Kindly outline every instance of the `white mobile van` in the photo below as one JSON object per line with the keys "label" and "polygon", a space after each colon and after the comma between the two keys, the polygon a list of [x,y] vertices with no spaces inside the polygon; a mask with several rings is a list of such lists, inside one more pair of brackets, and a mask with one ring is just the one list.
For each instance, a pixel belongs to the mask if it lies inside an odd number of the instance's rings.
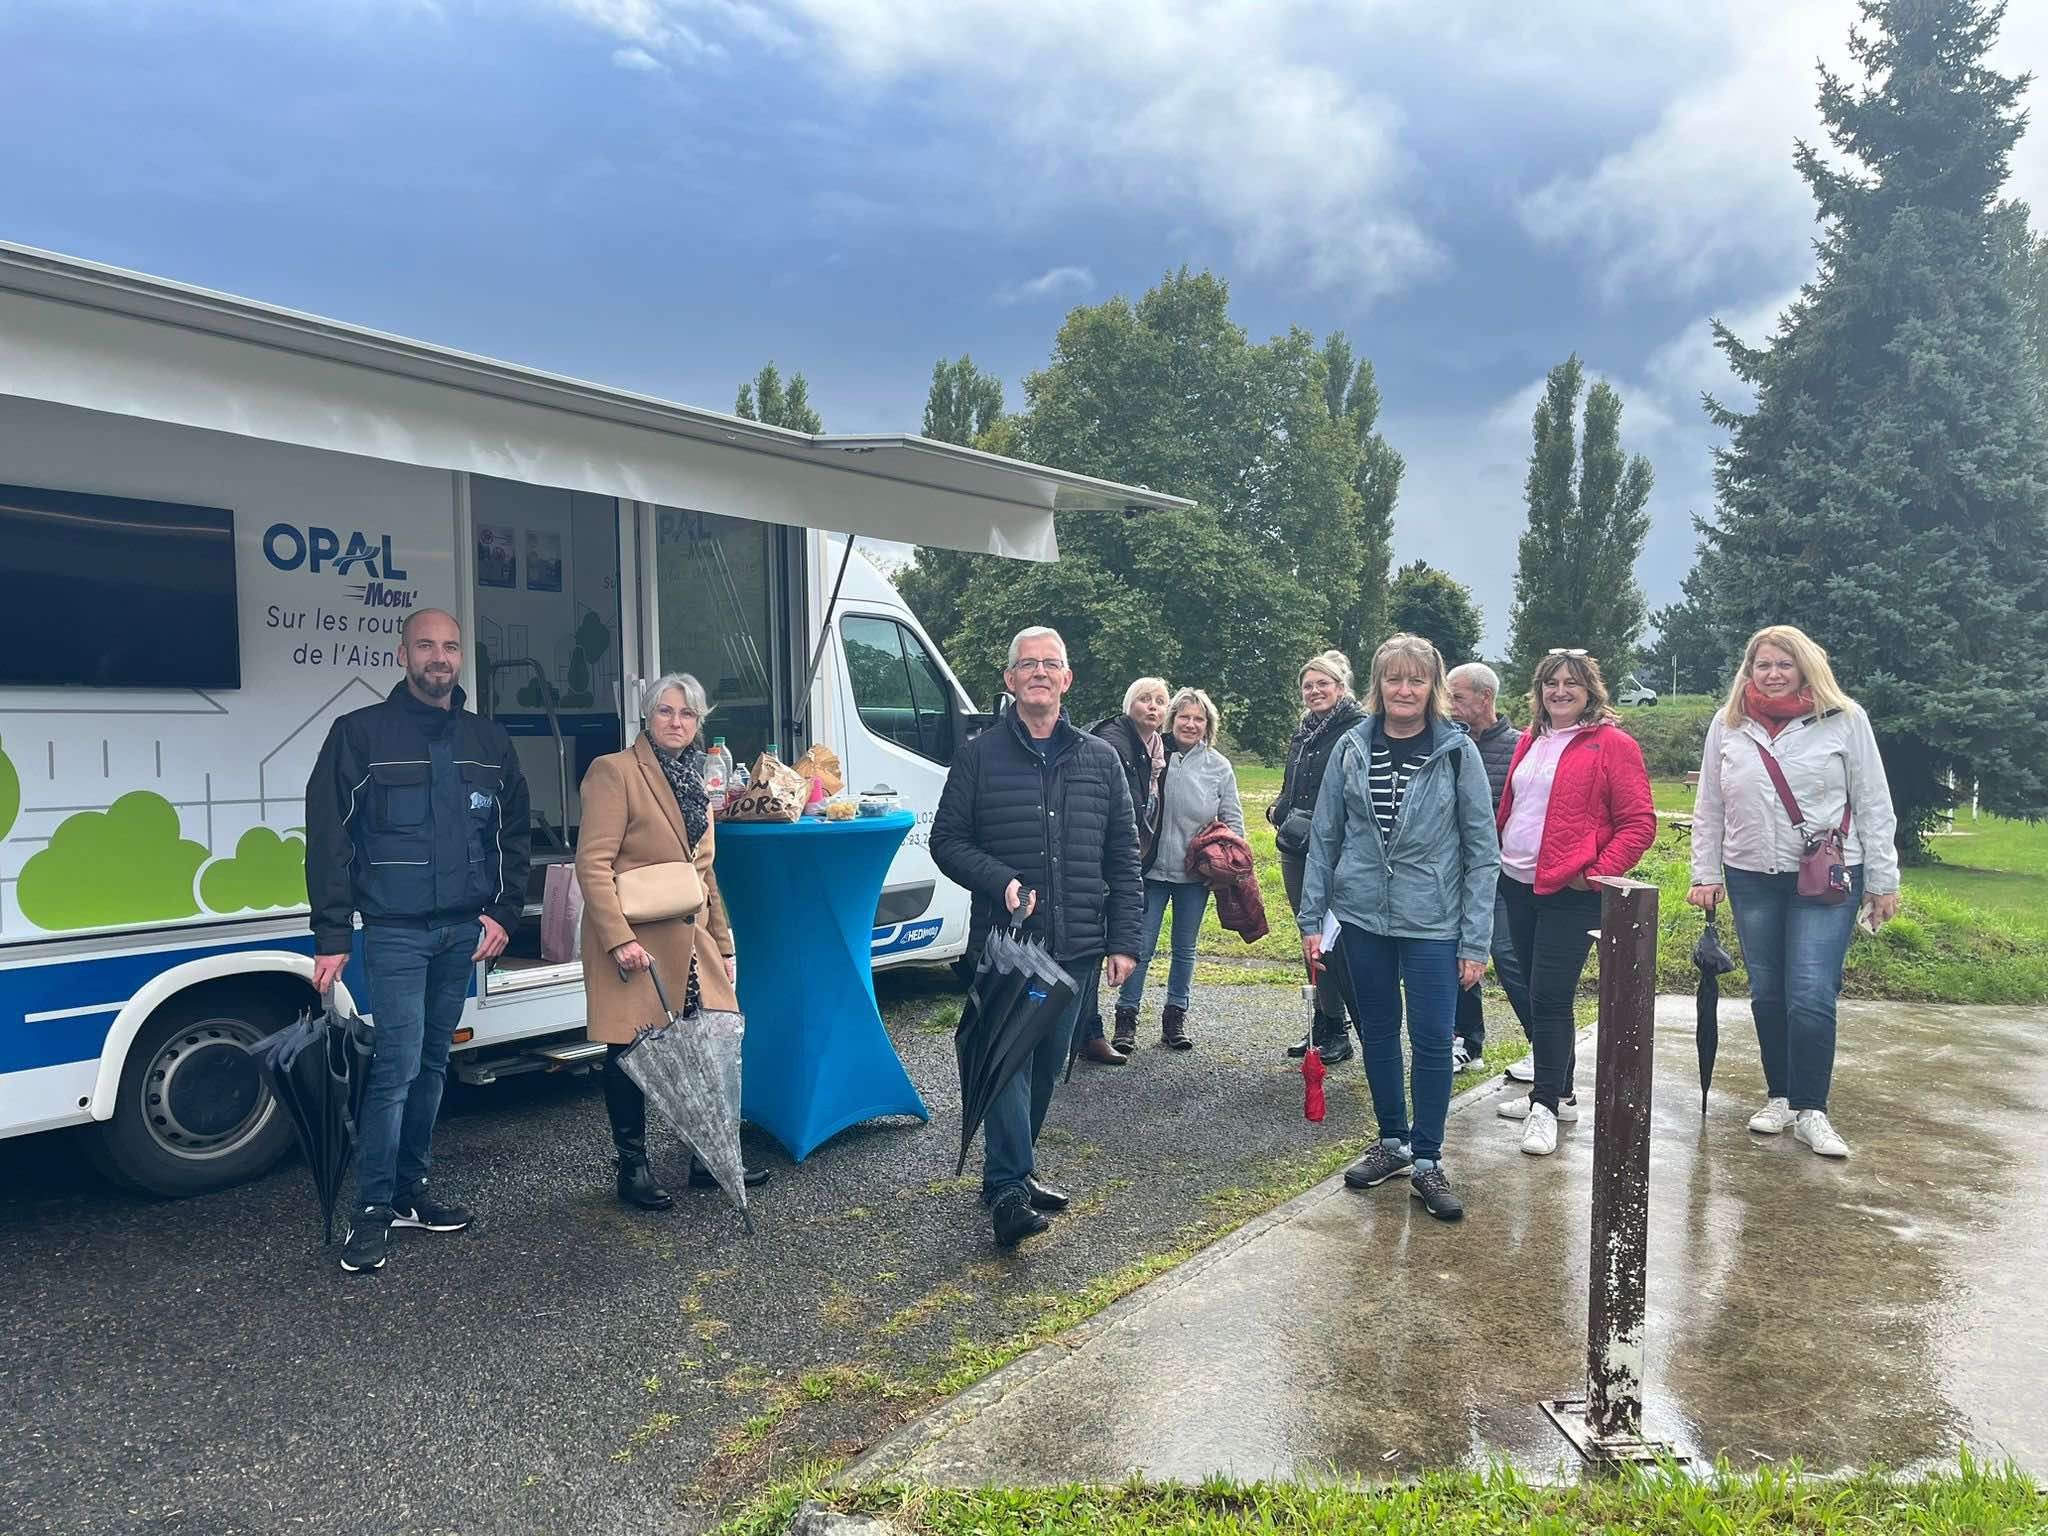
{"label": "white mobile van", "polygon": [[[0,1137],[94,1123],[100,1160],[120,1179],[164,1195],[222,1188],[267,1168],[291,1139],[243,1049],[314,1001],[303,883],[303,784],[333,718],[384,696],[399,678],[396,634],[408,610],[445,607],[464,623],[468,700],[512,732],[531,791],[534,873],[525,918],[504,957],[476,969],[454,1069],[469,1081],[586,1062],[579,964],[541,955],[538,916],[546,868],[574,857],[582,769],[634,737],[641,682],[671,669],[698,674],[717,708],[706,725],[744,765],[772,743],[787,760],[815,740],[841,753],[849,790],[892,789],[920,821],[891,867],[874,924],[876,963],[947,958],[965,945],[966,896],[936,873],[925,842],[949,759],[979,718],[929,637],[847,535],[1050,559],[1055,506],[1183,506],[1177,499],[909,437],[810,437],[0,243]],[[339,983],[344,1005],[363,997],[358,958]]]}

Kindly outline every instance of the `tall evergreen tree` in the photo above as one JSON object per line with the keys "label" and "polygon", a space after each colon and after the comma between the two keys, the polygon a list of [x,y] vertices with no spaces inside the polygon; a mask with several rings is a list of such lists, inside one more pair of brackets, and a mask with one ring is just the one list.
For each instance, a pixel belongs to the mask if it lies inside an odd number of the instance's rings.
{"label": "tall evergreen tree", "polygon": [[823,432],[822,419],[809,403],[807,381],[801,372],[795,373],[785,387],[775,363],[771,361],[764,365],[754,380],[739,387],[734,411],[741,417],[812,434]]}
{"label": "tall evergreen tree", "polygon": [[1865,80],[1855,87],[1823,69],[1819,102],[1840,167],[1802,142],[1795,156],[1823,220],[1818,272],[1761,349],[1717,327],[1717,339],[1737,375],[1756,391],[1753,410],[1708,409],[1732,436],[1717,457],[1718,514],[1708,528],[1714,604],[1734,640],[1772,621],[1798,624],[1830,651],[1839,677],[1872,715],[1909,854],[1935,816],[1974,780],[1988,809],[2020,816],[2048,815],[2048,449],[2034,359],[1999,255],[1994,204],[2025,121],[2017,106],[2028,80],[1998,74],[1985,63],[2004,9],[1975,0],[1863,0],[1850,51]]}
{"label": "tall evergreen tree", "polygon": [[1511,630],[1508,685],[1520,692],[1547,650],[1557,647],[1586,648],[1617,678],[1632,662],[1648,612],[1634,569],[1650,524],[1646,504],[1653,482],[1651,467],[1643,456],[1626,457],[1620,442],[1621,398],[1605,381],[1596,382],[1586,396],[1582,434],[1577,420],[1584,370],[1576,354],[1552,369],[1532,420],[1533,445],[1525,488],[1529,523],[1520,541]]}
{"label": "tall evergreen tree", "polygon": [[1354,358],[1351,345],[1342,331],[1329,336],[1322,350],[1326,371],[1326,407],[1332,418],[1347,423],[1358,444],[1358,464],[1352,479],[1358,500],[1357,567],[1352,604],[1335,619],[1331,640],[1350,654],[1369,654],[1393,627],[1388,620],[1388,579],[1391,565],[1394,510],[1405,465],[1401,456],[1376,429],[1381,400],[1370,361]]}
{"label": "tall evergreen tree", "polygon": [[1465,584],[1420,560],[1402,567],[1389,586],[1387,625],[1389,630],[1415,634],[1432,641],[1450,668],[1476,658],[1483,628],[1481,613]]}
{"label": "tall evergreen tree", "polygon": [[994,427],[1003,414],[1004,396],[1000,379],[980,371],[966,354],[951,362],[940,360],[935,363],[923,420],[923,436],[971,447]]}

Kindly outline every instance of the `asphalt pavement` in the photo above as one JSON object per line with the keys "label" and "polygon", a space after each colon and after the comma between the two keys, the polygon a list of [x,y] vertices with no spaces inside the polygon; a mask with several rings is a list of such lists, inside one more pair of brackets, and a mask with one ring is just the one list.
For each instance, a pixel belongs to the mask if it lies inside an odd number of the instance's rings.
{"label": "asphalt pavement", "polygon": [[1328,1122],[1305,1124],[1297,1066],[1282,1056],[1304,1014],[1291,986],[1198,987],[1188,1054],[1158,1049],[1155,997],[1138,1057],[1124,1069],[1081,1067],[1055,1101],[1041,1149],[1041,1174],[1074,1190],[1078,1207],[1013,1256],[996,1250],[976,1197],[979,1149],[957,1181],[958,1096],[944,972],[886,977],[883,1002],[898,1049],[934,1118],[875,1122],[838,1136],[799,1167],[750,1130],[749,1158],[773,1166],[749,1237],[715,1191],[684,1191],[681,1144],[657,1137],[656,1167],[679,1196],[670,1214],[631,1213],[614,1199],[601,1094],[593,1076],[527,1078],[450,1094],[437,1137],[435,1189],[478,1210],[466,1234],[402,1234],[384,1271],[348,1277],[322,1245],[307,1171],[293,1159],[253,1186],[165,1203],[111,1191],[86,1167],[74,1132],[0,1144],[0,1532],[240,1536],[277,1532],[698,1531],[763,1483],[810,1455],[852,1456],[931,1404],[944,1373],[1041,1322],[1066,1297],[1243,1213],[1248,1191],[1285,1189],[1372,1121],[1357,1061],[1337,1070]]}

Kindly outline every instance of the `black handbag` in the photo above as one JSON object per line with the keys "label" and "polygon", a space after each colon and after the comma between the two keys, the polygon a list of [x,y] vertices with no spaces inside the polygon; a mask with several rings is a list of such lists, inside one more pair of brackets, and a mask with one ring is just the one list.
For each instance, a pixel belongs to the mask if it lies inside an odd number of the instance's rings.
{"label": "black handbag", "polygon": [[1305,858],[1310,842],[1312,816],[1310,812],[1298,808],[1289,812],[1276,830],[1275,841],[1280,852],[1294,858]]}

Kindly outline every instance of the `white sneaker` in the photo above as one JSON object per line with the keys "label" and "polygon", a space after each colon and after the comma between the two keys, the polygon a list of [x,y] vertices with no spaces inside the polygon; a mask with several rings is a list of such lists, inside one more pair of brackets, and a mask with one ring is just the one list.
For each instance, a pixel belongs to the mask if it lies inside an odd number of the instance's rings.
{"label": "white sneaker", "polygon": [[[1527,1120],[1533,1107],[1538,1108],[1530,1097],[1517,1095],[1504,1099],[1497,1104],[1496,1112],[1500,1117],[1518,1121]],[[1575,1097],[1561,1100],[1553,1118],[1558,1123],[1576,1123],[1580,1117],[1580,1111]]]}
{"label": "white sneaker", "polygon": [[1748,1128],[1753,1132],[1772,1135],[1779,1134],[1793,1126],[1797,1117],[1785,1098],[1773,1098],[1748,1121]]}
{"label": "white sneaker", "polygon": [[1454,1074],[1460,1074],[1480,1069],[1483,1065],[1483,1057],[1469,1053],[1468,1044],[1464,1039],[1453,1039],[1453,1062]]}
{"label": "white sneaker", "polygon": [[1534,1156],[1548,1156],[1555,1152],[1557,1141],[1557,1120],[1546,1106],[1530,1103],[1520,1145],[1522,1153]]}
{"label": "white sneaker", "polygon": [[1525,1056],[1510,1063],[1505,1069],[1505,1076],[1514,1082],[1533,1083],[1534,1075],[1533,1057]]}
{"label": "white sneaker", "polygon": [[1845,1140],[1832,1128],[1825,1111],[1805,1110],[1798,1113],[1794,1129],[1795,1137],[1806,1144],[1820,1156],[1834,1158],[1847,1158],[1851,1152]]}

